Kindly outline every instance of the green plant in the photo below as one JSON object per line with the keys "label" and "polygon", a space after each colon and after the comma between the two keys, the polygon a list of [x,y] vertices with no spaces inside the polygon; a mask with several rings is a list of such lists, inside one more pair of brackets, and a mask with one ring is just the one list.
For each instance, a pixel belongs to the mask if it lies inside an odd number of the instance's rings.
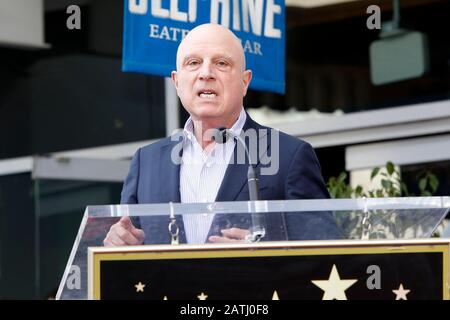
{"label": "green plant", "polygon": [[[381,184],[377,187],[366,191],[360,184],[353,188],[348,181],[348,176],[346,172],[342,172],[338,177],[332,177],[328,180],[327,185],[330,194],[332,198],[362,198],[360,197],[374,198],[410,196],[415,196],[407,190],[409,189],[401,178],[400,172],[392,162],[387,162],[384,168],[377,167],[373,169],[370,174],[370,181],[373,182],[376,178]],[[369,211],[370,221],[370,237],[377,239],[395,238],[408,236],[413,237],[421,230],[412,226],[414,222],[412,217],[407,217],[404,213],[393,210],[375,210]],[[357,210],[353,211],[343,211],[334,213],[337,224],[339,225],[348,239],[357,239],[362,237],[364,233],[364,216],[360,211]],[[439,181],[435,175],[428,171],[426,172],[420,172],[416,177],[420,196],[431,196],[436,193],[439,185]],[[435,231],[432,236],[439,237],[439,232]],[[411,232],[407,235],[400,232]]]}
{"label": "green plant", "polygon": [[398,197],[402,196],[402,191],[404,196],[408,196],[408,191],[405,183],[401,181],[399,169],[397,171],[395,165],[391,162],[387,162],[385,168],[386,170],[382,172],[379,167],[374,168],[371,173],[370,180],[373,181],[379,174],[381,177],[381,188],[374,189],[367,192],[369,197]]}
{"label": "green plant", "polygon": [[433,174],[429,172],[422,172],[417,175],[419,191],[420,191],[420,196],[431,196],[435,194],[439,186],[439,182],[436,176]]}
{"label": "green plant", "polygon": [[[370,176],[370,181],[373,181],[377,177],[381,177],[381,183],[380,187],[366,191],[361,185],[357,185],[354,189],[347,180],[348,176],[346,172],[342,172],[338,177],[330,177],[327,183],[327,187],[332,198],[347,198],[376,197],[389,197],[414,196],[414,194],[409,192],[407,186],[401,179],[400,172],[392,162],[387,162],[383,170],[379,166],[373,169]],[[418,184],[418,188],[420,192],[419,196],[431,196],[435,194],[439,186],[439,182],[436,175],[428,171],[420,172],[417,176]]]}
{"label": "green plant", "polygon": [[347,178],[347,172],[343,172],[337,177],[332,177],[328,180],[327,185],[331,198],[345,198],[360,197],[364,196],[363,193],[363,189],[359,184],[354,190],[350,184],[346,182]]}

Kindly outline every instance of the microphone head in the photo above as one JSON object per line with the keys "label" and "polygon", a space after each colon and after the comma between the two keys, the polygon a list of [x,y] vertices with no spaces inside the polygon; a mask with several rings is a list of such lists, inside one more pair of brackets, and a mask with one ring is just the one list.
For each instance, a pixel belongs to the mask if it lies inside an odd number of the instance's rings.
{"label": "microphone head", "polygon": [[225,144],[228,139],[230,135],[226,127],[220,127],[215,129],[214,128],[214,133],[212,137],[215,142],[221,144]]}

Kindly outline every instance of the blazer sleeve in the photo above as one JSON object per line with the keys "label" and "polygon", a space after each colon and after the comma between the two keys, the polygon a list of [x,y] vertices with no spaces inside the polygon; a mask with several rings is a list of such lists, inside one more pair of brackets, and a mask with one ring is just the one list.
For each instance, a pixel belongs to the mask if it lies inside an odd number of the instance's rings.
{"label": "blazer sleeve", "polygon": [[291,162],[287,173],[287,177],[285,187],[285,191],[286,199],[326,199],[330,197],[322,176],[320,166],[317,157],[310,143],[302,142],[297,149]]}
{"label": "blazer sleeve", "polygon": [[139,172],[140,152],[140,148],[133,157],[131,162],[129,171],[127,176],[124,182],[121,194],[121,199],[120,204],[137,204],[138,200],[137,191],[139,179]]}
{"label": "blazer sleeve", "polygon": [[[330,198],[329,194],[321,174],[320,165],[313,149],[310,144],[303,142],[298,148],[290,165],[288,175],[286,186],[286,193],[287,199],[326,199]],[[336,223],[332,213],[327,211],[317,212],[300,212],[302,213],[291,212],[285,213],[284,217],[287,231],[287,236],[289,240],[313,240],[336,239],[343,239],[342,233]]]}

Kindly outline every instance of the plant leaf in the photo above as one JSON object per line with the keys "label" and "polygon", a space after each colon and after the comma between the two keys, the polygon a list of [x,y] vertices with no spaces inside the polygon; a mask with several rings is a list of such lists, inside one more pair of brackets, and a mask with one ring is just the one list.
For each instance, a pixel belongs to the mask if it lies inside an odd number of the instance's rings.
{"label": "plant leaf", "polygon": [[420,179],[419,184],[419,188],[421,192],[422,190],[422,193],[425,189],[427,184],[427,179],[425,178],[421,178],[423,179]]}
{"label": "plant leaf", "polygon": [[430,174],[429,178],[429,182],[432,190],[433,195],[436,192],[439,186],[439,182],[437,178],[434,174]]}
{"label": "plant leaf", "polygon": [[409,194],[407,186],[404,182],[402,182],[400,183],[402,194],[403,192],[403,196],[409,196]]}
{"label": "plant leaf", "polygon": [[344,183],[347,177],[347,173],[345,172],[343,172],[339,175],[338,180],[339,182]]}
{"label": "plant leaf", "polygon": [[393,163],[391,162],[387,162],[386,166],[387,170],[387,171],[390,177],[395,171],[395,167]]}
{"label": "plant leaf", "polygon": [[370,180],[374,180],[373,179],[379,172],[380,168],[378,167],[377,167],[373,169],[371,173]]}
{"label": "plant leaf", "polygon": [[363,191],[363,187],[360,185],[358,185],[355,190],[355,194],[358,196],[359,196],[361,195]]}
{"label": "plant leaf", "polygon": [[386,179],[382,179],[381,182],[382,185],[386,192],[387,191],[392,187],[392,182]]}

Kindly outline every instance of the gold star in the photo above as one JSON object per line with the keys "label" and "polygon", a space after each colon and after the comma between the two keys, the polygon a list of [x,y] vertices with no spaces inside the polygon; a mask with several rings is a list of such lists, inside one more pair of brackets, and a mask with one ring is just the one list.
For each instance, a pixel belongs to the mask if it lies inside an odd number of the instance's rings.
{"label": "gold star", "polygon": [[396,295],[396,300],[407,300],[407,296],[406,295],[412,290],[407,290],[403,288],[403,284],[400,284],[399,289],[397,290],[392,290]]}
{"label": "gold star", "polygon": [[199,295],[196,297],[200,300],[206,300],[208,296],[206,295],[202,292],[201,295]]}
{"label": "gold star", "polygon": [[145,284],[142,284],[140,281],[139,283],[135,285],[136,291],[137,292],[144,292],[144,290]]}
{"label": "gold star", "polygon": [[272,300],[280,300],[278,296],[276,289],[273,294]]}
{"label": "gold star", "polygon": [[312,280],[312,283],[317,286],[324,291],[324,294],[322,300],[334,300],[332,299],[341,300],[347,300],[346,296],[345,291],[357,281],[357,279],[353,279],[341,280],[337,270],[336,265],[333,265],[330,275],[328,280]]}

